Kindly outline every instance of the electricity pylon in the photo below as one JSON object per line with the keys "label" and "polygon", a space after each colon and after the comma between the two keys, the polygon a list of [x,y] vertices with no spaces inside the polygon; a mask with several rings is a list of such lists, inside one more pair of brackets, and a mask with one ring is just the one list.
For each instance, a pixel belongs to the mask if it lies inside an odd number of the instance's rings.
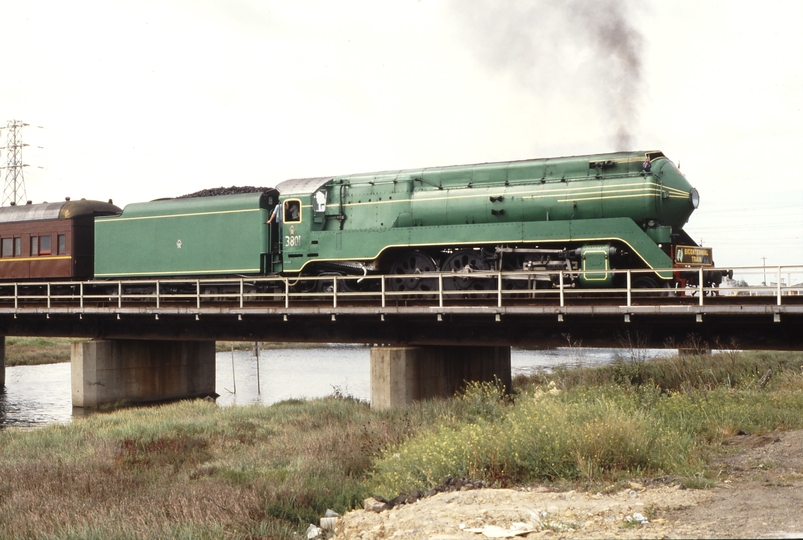
{"label": "electricity pylon", "polygon": [[5,169],[5,180],[2,203],[3,207],[7,204],[13,205],[26,200],[26,195],[23,170],[27,165],[22,162],[22,148],[28,144],[22,144],[21,129],[29,124],[16,120],[11,120],[6,123],[5,128],[8,132],[6,146],[2,148],[6,150],[6,167],[0,167],[0,169]]}

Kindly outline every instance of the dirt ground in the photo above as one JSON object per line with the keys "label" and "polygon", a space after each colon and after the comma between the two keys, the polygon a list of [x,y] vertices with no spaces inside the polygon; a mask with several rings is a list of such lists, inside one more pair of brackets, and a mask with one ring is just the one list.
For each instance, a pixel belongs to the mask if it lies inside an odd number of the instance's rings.
{"label": "dirt ground", "polygon": [[[755,435],[737,435],[728,440],[729,451],[712,464],[718,474],[715,487],[707,489],[684,489],[678,483],[644,485],[636,482],[610,493],[552,492],[544,487],[513,489],[487,489],[447,492],[377,513],[363,510],[354,511],[337,520],[335,539],[481,540],[487,538],[718,538],[727,537],[750,538],[803,538],[803,430]],[[642,516],[649,521],[640,524]]]}

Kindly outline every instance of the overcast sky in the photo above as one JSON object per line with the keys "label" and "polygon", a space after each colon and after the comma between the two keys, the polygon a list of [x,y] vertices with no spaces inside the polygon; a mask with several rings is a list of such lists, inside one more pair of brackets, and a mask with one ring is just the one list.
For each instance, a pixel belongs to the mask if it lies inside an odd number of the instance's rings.
{"label": "overcast sky", "polygon": [[[803,1],[432,0],[366,1],[242,0],[30,1],[0,0],[0,37],[3,54],[0,88],[0,122],[23,120],[26,198],[38,202],[84,197],[126,203],[180,195],[205,188],[236,185],[271,186],[289,178],[657,148],[677,162],[703,200],[685,228],[693,238],[713,248],[718,265],[803,264],[803,171],[799,154],[803,144]],[[791,280],[803,281],[803,268]]]}

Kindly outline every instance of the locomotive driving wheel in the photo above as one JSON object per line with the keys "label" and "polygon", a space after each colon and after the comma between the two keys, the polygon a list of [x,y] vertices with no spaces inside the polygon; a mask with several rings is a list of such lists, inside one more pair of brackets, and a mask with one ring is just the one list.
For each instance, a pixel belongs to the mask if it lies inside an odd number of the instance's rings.
{"label": "locomotive driving wheel", "polygon": [[390,268],[390,274],[393,274],[389,281],[392,291],[431,291],[436,290],[438,286],[436,278],[425,278],[420,275],[430,273],[437,271],[437,266],[434,260],[430,256],[423,252],[418,250],[412,250],[404,253],[395,259]]}
{"label": "locomotive driving wheel", "polygon": [[474,277],[473,274],[477,272],[484,272],[490,270],[491,266],[483,257],[482,252],[473,250],[466,249],[457,251],[448,256],[445,260],[442,267],[443,272],[452,274],[452,276],[444,276],[443,283],[444,289],[449,290],[461,290],[465,291],[474,290],[490,290],[494,285],[493,279],[486,276],[482,277]]}
{"label": "locomotive driving wheel", "polygon": [[640,275],[633,278],[630,286],[634,289],[656,289],[660,287],[657,281],[654,277],[646,275]]}
{"label": "locomotive driving wheel", "polygon": [[639,297],[657,297],[670,296],[671,294],[667,287],[667,285],[661,282],[655,277],[651,275],[646,275],[642,274],[634,277],[631,283],[631,287],[633,290],[633,294]]}

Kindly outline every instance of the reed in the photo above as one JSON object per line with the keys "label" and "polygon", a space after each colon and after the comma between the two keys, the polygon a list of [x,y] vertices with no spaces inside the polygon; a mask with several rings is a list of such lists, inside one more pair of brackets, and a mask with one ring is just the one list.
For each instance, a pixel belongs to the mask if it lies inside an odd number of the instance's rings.
{"label": "reed", "polygon": [[682,354],[649,360],[626,358],[620,358],[610,365],[591,367],[570,368],[558,367],[552,376],[542,373],[530,378],[523,378],[516,381],[520,386],[554,379],[562,389],[577,386],[590,386],[613,383],[622,386],[654,385],[666,392],[688,391],[694,389],[712,389],[721,387],[748,388],[758,384],[764,374],[771,368],[775,377],[793,377],[803,370],[803,353],[784,351],[725,351],[712,354]]}
{"label": "reed", "polygon": [[[669,475],[690,479],[704,477],[706,459],[715,453],[724,438],[744,430],[755,434],[773,429],[803,429],[803,380],[799,354],[769,353],[732,353],[663,359],[653,362],[560,370],[515,379],[518,390],[513,399],[503,398],[488,385],[469,385],[465,395],[454,401],[463,414],[442,420],[387,450],[375,464],[370,489],[387,498],[402,492],[426,491],[440,483],[447,476],[467,476],[501,486],[543,481],[615,481],[627,477],[653,477]],[[763,388],[759,382],[771,366],[775,375]],[[623,375],[623,369],[638,369],[639,379]]]}
{"label": "reed", "polygon": [[[330,508],[340,513],[359,505],[365,496],[378,494],[391,498],[400,493],[431,489],[447,476],[480,479],[499,486],[536,482],[619,482],[627,478],[676,476],[691,486],[707,486],[705,463],[726,436],[742,431],[803,428],[803,383],[798,356],[775,353],[736,353],[643,363],[644,380],[625,377],[613,366],[568,370],[516,379],[517,391],[509,396],[496,384],[469,384],[464,394],[449,400],[432,400],[388,411],[372,411],[368,405],[341,392],[320,401],[290,400],[273,405],[223,408],[203,400],[101,413],[71,423],[32,430],[7,429],[0,432],[0,538],[296,538]],[[771,365],[775,373],[766,385],[757,382]]]}
{"label": "reed", "polygon": [[35,365],[66,362],[70,362],[72,338],[20,337],[5,337],[6,355],[5,366],[30,365]]}
{"label": "reed", "polygon": [[382,441],[399,441],[409,425],[371,412],[366,403],[346,398],[286,402],[269,407],[258,406],[222,408],[202,400],[155,407],[118,411],[35,430],[7,430],[0,432],[0,538],[48,537],[185,538],[252,537],[293,538],[329,508],[342,512],[360,503],[366,492],[361,481]]}

